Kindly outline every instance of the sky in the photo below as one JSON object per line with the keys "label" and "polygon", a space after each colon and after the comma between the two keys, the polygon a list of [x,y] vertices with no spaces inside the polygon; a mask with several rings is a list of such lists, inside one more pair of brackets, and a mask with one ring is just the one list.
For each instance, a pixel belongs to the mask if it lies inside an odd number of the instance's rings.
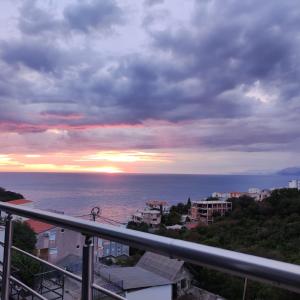
{"label": "sky", "polygon": [[59,0],[1,0],[0,16],[0,171],[86,172],[173,173],[206,174],[243,174],[270,173],[287,167],[300,166],[300,134],[299,129],[300,97],[300,8],[298,0],[215,0]]}

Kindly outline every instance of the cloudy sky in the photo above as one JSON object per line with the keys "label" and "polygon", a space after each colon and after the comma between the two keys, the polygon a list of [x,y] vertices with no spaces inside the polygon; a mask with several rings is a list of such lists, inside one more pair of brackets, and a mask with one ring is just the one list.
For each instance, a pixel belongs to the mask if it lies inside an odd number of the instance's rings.
{"label": "cloudy sky", "polygon": [[300,97],[300,9],[298,0],[221,0],[118,0],[39,0],[1,0],[0,21],[0,171],[140,172],[145,173],[250,173],[270,172],[287,167],[300,165],[300,134],[299,129]]}

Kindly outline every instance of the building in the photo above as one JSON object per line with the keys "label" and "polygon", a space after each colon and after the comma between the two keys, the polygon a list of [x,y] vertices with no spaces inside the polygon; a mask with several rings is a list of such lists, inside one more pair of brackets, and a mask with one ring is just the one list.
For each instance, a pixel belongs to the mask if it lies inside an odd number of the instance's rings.
{"label": "building", "polygon": [[158,210],[162,212],[162,214],[168,214],[170,210],[170,208],[167,203],[166,201],[154,200],[150,200],[146,202],[146,206],[148,207],[152,210]]}
{"label": "building", "polygon": [[[267,189],[260,190],[259,188],[255,193],[253,189],[249,189],[249,192],[246,195],[252,198],[256,201],[262,201],[271,195],[271,191]],[[251,190],[251,193],[250,191]]]}
{"label": "building", "polygon": [[[83,235],[77,232],[62,228],[56,227],[46,223],[35,220],[30,219],[25,221],[32,229],[36,233],[37,241],[36,246],[37,256],[41,258],[50,262],[55,263],[61,260],[68,255],[81,256],[82,254],[82,248],[84,244],[84,239]],[[97,247],[95,247],[95,252],[97,251]]]}
{"label": "building", "polygon": [[158,227],[161,222],[161,213],[159,210],[153,209],[146,209],[142,210],[139,210],[132,215],[132,217],[131,221],[135,222],[136,223],[145,223],[154,228]]}
{"label": "building", "polygon": [[138,266],[133,267],[102,267],[99,271],[98,275],[103,279],[107,280],[111,282],[115,285],[118,285],[122,290],[125,298],[129,300],[153,300],[151,299],[160,300],[172,300],[172,282],[165,278],[147,270]]}
{"label": "building", "polygon": [[56,228],[52,225],[46,223],[31,219],[29,219],[25,221],[25,223],[30,226],[33,231],[35,232],[37,240],[36,247],[36,255],[41,258],[48,261],[53,262],[55,261],[56,253],[57,252],[56,247]]}
{"label": "building", "polygon": [[300,180],[295,179],[293,180],[292,180],[288,182],[288,188],[291,188],[300,189]]}
{"label": "building", "polygon": [[225,200],[226,200],[230,197],[229,193],[225,192],[215,192],[210,195],[214,198]]}
{"label": "building", "polygon": [[[14,200],[8,201],[6,203],[30,208],[34,208],[34,202],[30,200],[26,199],[18,199]],[[24,217],[13,215],[13,219],[16,220],[25,221],[29,219]],[[5,215],[5,213],[2,214]]]}
{"label": "building", "polygon": [[100,239],[98,239],[98,257],[100,258],[111,257],[116,258],[122,256],[129,256],[129,247],[130,246],[119,243],[112,241]]}
{"label": "building", "polygon": [[259,194],[261,191],[261,189],[257,188],[254,187],[253,189],[253,187],[248,189],[248,193],[253,194]]}
{"label": "building", "polygon": [[199,221],[204,223],[208,225],[209,224],[213,223],[214,217],[215,216],[224,216],[227,212],[232,210],[232,203],[227,201],[224,201],[219,200],[215,201],[193,201],[192,204],[190,211],[190,219],[195,222],[195,221]]}
{"label": "building", "polygon": [[113,282],[121,284],[121,286],[125,294],[126,299],[133,300],[143,299],[148,300],[152,299],[159,300],[171,300],[183,295],[190,289],[192,277],[190,273],[185,267],[183,261],[177,259],[173,259],[150,252],[146,252],[134,267],[112,267],[100,268],[100,276]]}
{"label": "building", "polygon": [[187,293],[191,286],[192,275],[191,274],[184,264],[184,261],[176,259],[172,259],[152,252],[146,252],[141,258],[138,262],[136,266],[144,269],[168,280],[172,283],[172,298],[175,299]]}
{"label": "building", "polygon": [[230,192],[228,193],[229,197],[227,198],[239,198],[239,197],[247,195],[247,193],[245,192]]}

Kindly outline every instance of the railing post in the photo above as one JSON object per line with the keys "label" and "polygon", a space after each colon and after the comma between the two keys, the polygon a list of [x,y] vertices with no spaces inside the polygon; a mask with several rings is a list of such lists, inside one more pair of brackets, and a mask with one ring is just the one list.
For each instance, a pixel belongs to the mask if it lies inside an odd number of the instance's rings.
{"label": "railing post", "polygon": [[243,296],[242,300],[245,300],[246,298],[247,285],[248,281],[247,277],[245,277],[244,284],[243,292]]}
{"label": "railing post", "polygon": [[82,268],[82,284],[81,299],[84,300],[92,300],[93,298],[93,290],[92,286],[93,282],[93,262],[94,248],[93,241],[92,237],[86,235],[85,239],[85,243],[83,247]]}
{"label": "railing post", "polygon": [[12,215],[8,214],[5,221],[5,230],[4,247],[3,262],[2,281],[1,296],[1,300],[8,300],[9,298],[10,284],[9,286],[10,281],[11,261],[12,244],[13,234],[13,230]]}

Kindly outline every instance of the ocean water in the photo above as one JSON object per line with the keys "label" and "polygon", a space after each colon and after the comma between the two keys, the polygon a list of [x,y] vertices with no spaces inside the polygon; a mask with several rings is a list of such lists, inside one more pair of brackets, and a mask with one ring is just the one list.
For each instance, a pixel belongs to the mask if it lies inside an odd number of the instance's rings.
{"label": "ocean water", "polygon": [[126,221],[129,215],[137,209],[143,207],[146,201],[152,199],[165,200],[170,204],[175,204],[182,201],[186,202],[189,196],[194,201],[210,195],[214,191],[230,192],[228,191],[247,191],[249,187],[267,188],[278,187],[284,187],[292,177],[279,175],[147,175],[125,174],[79,174],[45,173],[0,173],[0,186],[13,191],[21,193],[28,199],[34,201],[37,208],[58,210],[70,215],[83,215],[89,213],[90,209],[95,206],[101,207],[103,216],[120,221]]}

